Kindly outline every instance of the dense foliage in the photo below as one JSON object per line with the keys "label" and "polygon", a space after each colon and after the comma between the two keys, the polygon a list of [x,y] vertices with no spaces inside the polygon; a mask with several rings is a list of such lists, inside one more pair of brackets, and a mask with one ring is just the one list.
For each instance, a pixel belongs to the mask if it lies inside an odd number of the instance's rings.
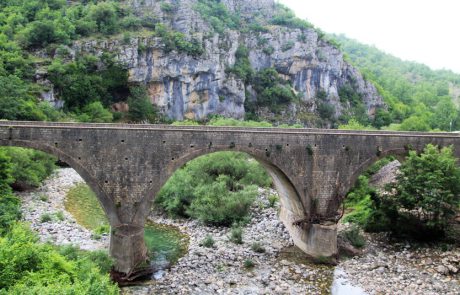
{"label": "dense foliage", "polygon": [[400,173],[397,177],[397,182],[387,188],[385,192],[377,193],[375,189],[369,186],[368,181],[369,177],[392,159],[388,158],[378,162],[367,171],[364,175],[360,176],[355,188],[349,193],[345,202],[347,208],[353,208],[353,211],[345,216],[345,220],[359,224],[369,231],[389,231],[400,237],[409,237],[419,239],[430,239],[442,237],[447,230],[448,224],[458,211],[458,206],[460,202],[460,169],[457,165],[457,160],[453,157],[452,148],[439,148],[429,144],[420,155],[412,150],[401,166]]}
{"label": "dense foliage", "polygon": [[38,239],[24,223],[17,223],[12,226],[8,233],[0,238],[0,283],[0,294],[95,294],[118,294],[119,290],[110,280],[106,272],[111,263],[106,254],[100,253],[85,253],[67,247],[59,248],[46,244],[38,244]]}
{"label": "dense foliage", "polygon": [[275,68],[268,68],[263,70],[262,70],[255,74],[251,82],[253,89],[257,94],[257,98],[254,100],[246,99],[245,104],[246,112],[250,115],[256,113],[258,108],[265,107],[276,113],[283,109],[290,103],[296,101],[297,97],[292,88],[285,80],[281,79]]}
{"label": "dense foliage", "polygon": [[230,152],[222,152],[200,157],[186,164],[182,169],[178,170],[164,186],[155,201],[170,214],[176,216],[193,217],[207,224],[220,225],[228,225],[243,220],[247,215],[257,193],[257,186],[268,186],[272,181],[256,161],[250,159],[245,154]]}
{"label": "dense foliage", "polygon": [[22,148],[3,147],[5,148],[0,148],[0,153],[3,153],[8,159],[9,170],[11,171],[11,185],[14,189],[18,189],[22,190],[37,187],[41,184],[43,180],[47,178],[54,170],[56,168],[55,163],[58,159],[45,153],[39,151]]}
{"label": "dense foliage", "polygon": [[[376,127],[391,126],[386,128],[397,130],[420,131],[438,130],[436,129],[447,131],[460,129],[459,111],[457,106],[459,98],[457,93],[460,88],[460,75],[446,70],[434,71],[424,65],[411,62],[406,62],[393,56],[386,54],[374,47],[363,45],[342,35],[334,37],[341,43],[341,47],[353,64],[357,66],[367,79],[373,82],[388,105],[389,114],[383,111],[376,114],[375,122],[370,122]],[[367,124],[358,118],[361,123]]]}

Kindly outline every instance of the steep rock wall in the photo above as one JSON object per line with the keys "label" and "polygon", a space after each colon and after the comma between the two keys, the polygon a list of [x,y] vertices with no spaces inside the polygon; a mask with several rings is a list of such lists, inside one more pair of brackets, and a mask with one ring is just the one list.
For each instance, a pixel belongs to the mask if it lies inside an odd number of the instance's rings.
{"label": "steep rock wall", "polygon": [[[361,74],[343,59],[343,53],[320,38],[314,29],[294,29],[267,24],[275,12],[275,2],[271,0],[245,1],[235,0],[226,0],[222,1],[231,13],[238,13],[243,18],[254,17],[265,20],[266,32],[242,32],[235,30],[226,30],[224,34],[213,33],[212,28],[195,8],[198,0],[172,0],[168,1],[146,0],[129,0],[130,5],[144,18],[165,24],[169,27],[201,42],[205,51],[201,56],[195,57],[174,51],[167,53],[163,50],[164,45],[160,37],[132,37],[128,43],[116,38],[75,42],[72,48],[73,55],[85,53],[100,54],[106,51],[115,53],[117,57],[129,70],[129,79],[130,83],[147,84],[152,103],[156,104],[165,115],[174,120],[193,119],[202,119],[212,113],[237,118],[243,118],[245,114],[244,103],[251,89],[242,80],[227,72],[236,62],[235,54],[239,46],[243,45],[249,49],[249,58],[252,68],[257,71],[273,66],[284,79],[288,80],[302,102],[302,108],[294,104],[285,111],[281,120],[290,121],[299,111],[314,112],[318,104],[316,99],[319,91],[326,94],[325,102],[334,106],[336,118],[350,106],[340,102],[339,88],[352,82],[357,90],[362,96],[368,115],[372,116],[376,108],[384,105],[374,86],[364,80]],[[175,8],[173,12],[165,13],[161,7],[162,3],[168,3]]]}

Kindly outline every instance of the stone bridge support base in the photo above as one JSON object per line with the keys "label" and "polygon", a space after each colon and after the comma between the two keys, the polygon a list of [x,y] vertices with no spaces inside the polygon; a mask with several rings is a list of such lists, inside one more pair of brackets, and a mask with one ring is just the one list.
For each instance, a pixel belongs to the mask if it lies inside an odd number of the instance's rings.
{"label": "stone bridge support base", "polygon": [[327,258],[334,257],[338,254],[337,241],[337,224],[333,223],[323,224],[311,224],[304,226],[293,225],[300,218],[294,216],[290,211],[282,207],[281,206],[280,218],[286,227],[295,245],[308,255],[314,258]]}
{"label": "stone bridge support base", "polygon": [[128,277],[132,271],[142,266],[148,259],[147,250],[144,239],[144,226],[128,225],[121,225],[123,226],[113,227],[110,238],[110,246],[109,250],[110,254],[115,260],[115,271],[126,274]]}

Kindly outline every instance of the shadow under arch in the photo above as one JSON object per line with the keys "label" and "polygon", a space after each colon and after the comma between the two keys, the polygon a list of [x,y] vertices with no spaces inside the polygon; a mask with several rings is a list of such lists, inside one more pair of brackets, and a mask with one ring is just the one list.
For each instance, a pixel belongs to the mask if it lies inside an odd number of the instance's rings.
{"label": "shadow under arch", "polygon": [[0,140],[0,147],[15,147],[28,148],[44,152],[51,155],[56,156],[60,160],[66,163],[77,172],[90,188],[95,192],[96,196],[111,224],[116,224],[120,223],[117,216],[114,214],[108,214],[108,212],[116,212],[112,201],[107,196],[103,190],[86,169],[71,157],[59,149],[53,146],[46,144],[39,143],[31,141],[16,140],[12,140],[6,141]]}
{"label": "shadow under arch", "polygon": [[272,178],[274,186],[280,197],[281,206],[286,213],[290,215],[291,219],[297,219],[299,220],[305,218],[305,211],[298,192],[296,188],[285,172],[271,161],[267,158],[265,150],[261,150],[250,148],[245,148],[214,147],[208,148],[196,149],[173,161],[167,165],[163,178],[159,181],[159,185],[150,193],[152,202],[161,189],[176,171],[183,167],[187,163],[199,157],[220,152],[233,152],[246,154],[257,161],[267,172]]}

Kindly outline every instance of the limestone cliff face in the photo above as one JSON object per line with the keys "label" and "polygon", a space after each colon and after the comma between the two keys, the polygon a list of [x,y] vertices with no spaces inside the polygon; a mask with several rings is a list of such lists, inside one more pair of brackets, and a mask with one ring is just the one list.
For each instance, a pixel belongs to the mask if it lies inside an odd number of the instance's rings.
{"label": "limestone cliff face", "polygon": [[[74,54],[87,53],[99,54],[105,51],[113,52],[128,69],[130,82],[147,84],[152,103],[156,104],[165,115],[172,119],[202,119],[212,113],[237,118],[243,118],[245,114],[244,104],[251,87],[226,70],[234,65],[236,61],[235,53],[241,44],[248,48],[250,64],[255,71],[274,66],[284,79],[288,80],[299,97],[302,106],[293,104],[284,114],[284,119],[295,118],[300,111],[315,112],[317,105],[317,96],[320,91],[326,94],[325,102],[334,105],[337,117],[349,106],[341,102],[338,94],[341,86],[352,83],[363,98],[368,114],[372,116],[375,108],[384,106],[382,100],[373,86],[364,80],[360,73],[344,60],[341,52],[320,38],[314,29],[292,29],[280,26],[266,25],[267,30],[263,32],[242,32],[235,30],[227,30],[222,34],[214,33],[208,22],[195,10],[196,0],[129,0],[130,5],[144,18],[155,18],[169,27],[201,42],[205,53],[196,57],[173,51],[166,54],[161,37],[132,37],[129,41],[112,38],[101,41],[76,41],[72,49]],[[229,11],[248,19],[255,18],[263,20],[268,23],[275,11],[275,2],[271,0],[246,1],[240,0],[222,0]],[[161,6],[168,2],[174,8],[173,12],[164,12]]]}

